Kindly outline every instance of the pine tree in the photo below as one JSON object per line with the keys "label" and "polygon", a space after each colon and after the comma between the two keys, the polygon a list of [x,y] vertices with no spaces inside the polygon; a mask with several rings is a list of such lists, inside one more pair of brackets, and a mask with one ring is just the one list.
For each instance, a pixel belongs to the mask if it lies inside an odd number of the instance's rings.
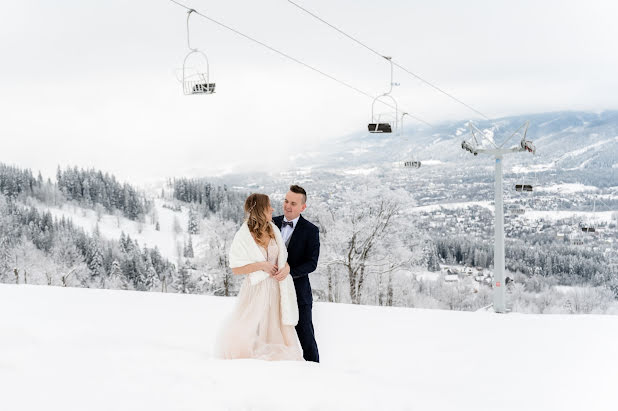
{"label": "pine tree", "polygon": [[113,260],[110,270],[110,277],[119,277],[123,276],[122,270],[121,269],[120,264],[117,260]]}
{"label": "pine tree", "polygon": [[188,233],[191,234],[199,234],[199,217],[195,210],[191,209],[189,211],[188,229]]}
{"label": "pine tree", "polygon": [[89,243],[87,261],[87,265],[90,270],[94,276],[99,277],[103,276],[105,272],[103,266],[103,257],[98,243],[92,238]]}
{"label": "pine tree", "polygon": [[179,290],[178,291],[182,293],[187,293],[190,287],[191,280],[189,270],[189,266],[188,261],[180,268],[179,272],[178,281]]}
{"label": "pine tree", "polygon": [[114,259],[111,265],[110,274],[106,282],[106,287],[112,289],[118,289],[125,290],[129,287],[125,276],[122,271],[120,263]]}
{"label": "pine tree", "polygon": [[0,280],[3,280],[5,276],[9,273],[11,266],[11,251],[9,241],[5,236],[0,239]]}
{"label": "pine tree", "polygon": [[194,258],[194,253],[191,236],[189,236],[188,243],[186,243],[184,253],[184,257],[187,258]]}
{"label": "pine tree", "polygon": [[432,244],[428,249],[427,256],[427,267],[428,271],[433,271],[431,272],[440,271],[439,259],[436,247]]}
{"label": "pine tree", "polygon": [[144,265],[144,269],[140,272],[140,276],[139,280],[142,290],[151,290],[155,282],[155,278],[158,276],[154,268],[150,254],[148,249],[145,246],[142,252]]}

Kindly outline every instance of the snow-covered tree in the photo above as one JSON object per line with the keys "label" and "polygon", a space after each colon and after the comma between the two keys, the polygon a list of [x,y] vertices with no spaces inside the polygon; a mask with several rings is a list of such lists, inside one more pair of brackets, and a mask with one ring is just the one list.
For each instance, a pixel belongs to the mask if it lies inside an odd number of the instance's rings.
{"label": "snow-covered tree", "polygon": [[192,258],[194,257],[194,253],[192,240],[191,235],[188,236],[188,240],[185,244],[184,247],[183,256],[186,258]]}
{"label": "snow-covered tree", "polygon": [[192,208],[189,209],[188,220],[188,230],[187,230],[189,234],[199,234],[200,228],[200,219],[198,213]]}

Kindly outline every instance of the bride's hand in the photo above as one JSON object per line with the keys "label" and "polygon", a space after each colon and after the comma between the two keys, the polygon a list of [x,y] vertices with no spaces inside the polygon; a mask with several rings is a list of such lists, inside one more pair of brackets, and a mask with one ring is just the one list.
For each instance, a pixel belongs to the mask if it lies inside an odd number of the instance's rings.
{"label": "bride's hand", "polygon": [[262,265],[262,270],[272,276],[273,275],[276,273],[277,273],[278,267],[275,265],[271,263],[267,262],[263,262]]}
{"label": "bride's hand", "polygon": [[284,267],[276,272],[273,276],[279,281],[282,281],[290,272],[290,267],[288,263],[286,263]]}

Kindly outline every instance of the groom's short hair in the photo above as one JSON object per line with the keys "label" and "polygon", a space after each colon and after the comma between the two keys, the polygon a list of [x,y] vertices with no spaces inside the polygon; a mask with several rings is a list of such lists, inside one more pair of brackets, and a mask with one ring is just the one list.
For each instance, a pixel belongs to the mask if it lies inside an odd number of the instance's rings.
{"label": "groom's short hair", "polygon": [[303,195],[303,199],[302,203],[305,204],[306,202],[307,194],[306,196],[306,191],[301,187],[297,185],[291,185],[289,190],[294,193]]}

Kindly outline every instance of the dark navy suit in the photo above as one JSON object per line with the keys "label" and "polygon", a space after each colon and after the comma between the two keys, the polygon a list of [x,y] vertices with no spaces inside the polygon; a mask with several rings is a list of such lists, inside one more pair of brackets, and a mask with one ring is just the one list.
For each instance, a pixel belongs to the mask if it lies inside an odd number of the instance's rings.
{"label": "dark navy suit", "polygon": [[[294,228],[288,244],[288,263],[290,267],[290,274],[294,281],[299,309],[299,320],[296,329],[303,351],[304,360],[319,362],[319,355],[312,322],[312,292],[308,274],[315,271],[318,262],[320,245],[319,240],[319,231],[317,227],[305,219],[301,215]],[[283,216],[273,217],[273,221],[281,230]]]}

